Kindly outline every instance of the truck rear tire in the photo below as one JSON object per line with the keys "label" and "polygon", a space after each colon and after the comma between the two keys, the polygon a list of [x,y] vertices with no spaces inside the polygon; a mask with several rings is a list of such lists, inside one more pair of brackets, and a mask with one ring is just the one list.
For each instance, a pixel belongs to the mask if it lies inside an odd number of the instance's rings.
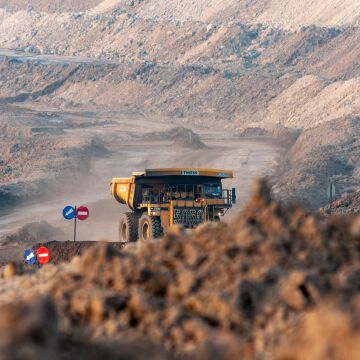
{"label": "truck rear tire", "polygon": [[122,242],[133,242],[137,241],[138,237],[139,217],[140,215],[136,213],[131,212],[127,212],[123,214],[122,214],[120,218],[119,229],[119,241]]}
{"label": "truck rear tire", "polygon": [[144,213],[141,217],[139,222],[138,233],[138,237],[140,241],[150,241],[148,240],[159,238],[163,236],[163,229],[161,225],[161,222],[160,217],[151,217]]}

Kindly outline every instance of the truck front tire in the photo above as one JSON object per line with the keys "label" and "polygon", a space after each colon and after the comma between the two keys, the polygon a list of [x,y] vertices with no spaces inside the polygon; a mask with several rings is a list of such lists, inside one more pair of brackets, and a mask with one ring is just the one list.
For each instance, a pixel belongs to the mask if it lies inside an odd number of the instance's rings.
{"label": "truck front tire", "polygon": [[137,241],[138,237],[139,217],[140,215],[136,213],[131,212],[127,212],[123,214],[122,214],[120,218],[119,229],[119,241],[122,242],[133,242]]}
{"label": "truck front tire", "polygon": [[139,222],[138,233],[138,237],[140,241],[150,241],[148,240],[159,238],[163,236],[163,229],[161,225],[161,222],[160,217],[151,217],[144,213],[141,217]]}

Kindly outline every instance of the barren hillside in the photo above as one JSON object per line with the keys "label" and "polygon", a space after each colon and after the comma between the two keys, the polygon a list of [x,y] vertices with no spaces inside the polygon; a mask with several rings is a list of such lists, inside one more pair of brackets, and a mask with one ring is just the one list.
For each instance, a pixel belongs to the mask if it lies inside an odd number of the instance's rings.
{"label": "barren hillside", "polygon": [[89,10],[93,13],[102,13],[130,5],[142,16],[149,17],[170,17],[182,20],[219,21],[219,14],[222,19],[231,20],[241,18],[247,21],[260,22],[292,27],[293,26],[314,24],[323,25],[343,25],[356,22],[359,18],[360,7],[357,1],[333,1],[329,0],[318,2],[307,0],[300,3],[293,0],[285,3],[279,0],[264,0],[260,1],[238,0],[227,1],[223,0],[202,0],[194,2],[189,0],[164,2],[160,0],[131,1],[125,0],[58,0],[50,2],[43,0],[0,0],[0,6],[12,11],[29,10],[51,12],[84,11]]}
{"label": "barren hillside", "polygon": [[94,6],[98,5],[103,0],[57,0],[53,1],[43,0],[0,0],[0,6],[7,9],[11,11],[28,10],[47,12],[55,12],[78,11],[82,11],[90,9]]}
{"label": "barren hillside", "polygon": [[[359,29],[353,26],[334,27],[304,26],[289,30],[264,23],[260,24],[247,23],[244,18],[229,22],[219,17],[217,23],[190,20],[179,21],[169,17],[150,16],[145,10],[147,3],[143,2],[139,5],[117,7],[111,11],[95,15],[90,13],[72,13],[52,14],[20,11],[15,13],[3,11],[0,26],[0,47],[19,49],[29,55],[50,54],[61,56],[82,56],[100,59],[104,63],[96,68],[82,67],[81,73],[86,75],[79,79],[75,74],[64,81],[54,96],[62,101],[71,100],[81,103],[94,102],[103,107],[124,106],[124,103],[136,107],[142,107],[143,112],[156,110],[162,113],[227,118],[234,121],[234,126],[261,125],[280,123],[286,126],[310,128],[324,122],[347,116],[359,115],[359,103],[355,95],[359,88]],[[13,59],[10,63],[2,62],[3,72],[23,73],[23,61]],[[42,81],[44,89],[49,81],[37,72],[46,68],[42,66],[31,69],[34,76],[25,82],[27,87],[35,86],[34,80]],[[51,66],[51,73],[69,72],[58,66],[61,59],[56,66]],[[16,90],[15,86],[6,87],[5,97]],[[23,88],[22,81],[25,74],[16,83]],[[2,81],[15,81],[4,76]],[[161,12],[160,4],[156,9]],[[89,86],[95,82],[97,86]],[[173,4],[172,9],[178,8]]]}
{"label": "barren hillside", "polygon": [[[106,121],[100,122],[92,121],[87,118],[73,114],[69,116],[53,112],[39,112],[31,110],[20,109],[2,106],[0,114],[0,215],[4,215],[4,207],[18,205],[29,200],[40,199],[51,195],[58,195],[82,176],[82,181],[87,181],[83,178],[88,176],[90,172],[90,160],[106,156],[107,152],[101,137],[94,134],[70,132],[69,129],[78,129],[95,128],[108,125]],[[72,174],[69,180],[67,174]]]}
{"label": "barren hillside", "polygon": [[345,1],[335,0],[315,1],[307,0],[300,2],[293,0],[284,2],[280,0],[259,0],[255,1],[245,0],[202,0],[198,1],[186,0],[175,0],[166,2],[159,0],[150,0],[140,1],[136,0],[131,2],[122,0],[105,0],[92,10],[95,13],[103,12],[118,8],[131,4],[141,16],[148,17],[173,18],[181,20],[193,20],[207,22],[229,21],[233,20],[242,19],[248,22],[273,24],[274,25],[284,27],[293,27],[305,25],[338,26],[356,23],[359,19],[360,11],[360,5],[358,1],[347,0]]}
{"label": "barren hillside", "polygon": [[338,193],[336,194],[336,198],[342,195],[346,196],[359,186],[360,180],[360,155],[359,151],[360,139],[360,122],[359,118],[343,118],[334,121],[328,122],[317,127],[303,132],[296,141],[285,157],[285,161],[282,166],[280,179],[275,187],[275,190],[279,197],[284,198],[301,199],[306,205],[314,209],[318,207],[326,205],[329,201],[327,192],[330,181],[336,184]]}
{"label": "barren hillside", "polygon": [[[360,5],[359,1],[307,1],[303,2],[257,1],[130,1],[106,0],[102,2],[59,2],[55,11],[40,7],[41,2],[33,2],[35,11],[28,11],[29,2],[3,3],[4,8],[0,10],[0,47],[15,50],[11,53],[0,49],[1,104],[30,104],[34,101],[44,106],[91,109],[106,109],[179,118],[212,127],[219,122],[235,135],[248,127],[269,128],[279,125],[295,130],[309,130],[333,121],[360,116],[360,103],[358,98],[360,70],[358,59],[360,55],[360,31],[358,24]],[[295,187],[301,186],[292,178]],[[358,187],[354,180],[352,187]]]}

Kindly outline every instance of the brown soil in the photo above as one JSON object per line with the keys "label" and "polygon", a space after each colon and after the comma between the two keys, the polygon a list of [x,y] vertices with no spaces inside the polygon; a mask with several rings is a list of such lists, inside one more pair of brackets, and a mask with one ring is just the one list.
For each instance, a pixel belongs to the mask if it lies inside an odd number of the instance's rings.
{"label": "brown soil", "polygon": [[[62,242],[54,241],[49,241],[51,242],[40,243],[32,247],[36,251],[39,247],[44,246],[48,249],[51,255],[51,264],[55,264],[55,265],[66,262],[70,262],[75,256],[81,255],[88,249],[99,244],[99,242],[91,241],[60,241]],[[119,242],[107,242],[106,244],[113,247],[115,249],[121,249],[126,245]]]}
{"label": "brown soil", "polygon": [[326,216],[335,215],[342,215],[349,214],[360,215],[360,191],[352,194],[345,196],[333,202],[331,209],[329,204],[320,210],[321,214]]}
{"label": "brown soil", "polygon": [[[37,357],[45,351],[51,351],[58,356],[72,356],[75,344],[79,350],[90,346],[114,358],[119,355],[113,344],[122,346],[125,339],[138,339],[135,344],[130,345],[132,357],[142,353],[143,348],[137,349],[137,344],[155,343],[159,345],[146,345],[160,356],[171,359],[182,354],[215,359],[232,359],[235,355],[244,359],[263,358],[324,360],[331,353],[334,359],[357,358],[360,320],[359,286],[360,254],[359,248],[360,230],[359,218],[334,218],[322,220],[296,206],[284,206],[271,200],[269,188],[261,181],[254,189],[253,197],[239,216],[230,224],[205,224],[188,235],[175,230],[163,239],[119,251],[106,244],[88,249],[80,258],[75,258],[71,263],[45,267],[35,274],[18,276],[0,282],[0,302],[13,304],[0,309],[1,327],[1,352],[7,355],[6,359],[15,359],[27,348]],[[45,297],[44,303],[39,301],[39,297]]]}

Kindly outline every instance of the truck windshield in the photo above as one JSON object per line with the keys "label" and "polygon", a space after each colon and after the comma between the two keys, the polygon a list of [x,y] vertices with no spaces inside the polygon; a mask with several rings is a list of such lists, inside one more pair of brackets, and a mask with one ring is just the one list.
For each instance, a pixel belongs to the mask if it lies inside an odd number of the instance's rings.
{"label": "truck windshield", "polygon": [[222,184],[204,184],[204,192],[206,197],[221,197],[222,192],[221,185]]}

